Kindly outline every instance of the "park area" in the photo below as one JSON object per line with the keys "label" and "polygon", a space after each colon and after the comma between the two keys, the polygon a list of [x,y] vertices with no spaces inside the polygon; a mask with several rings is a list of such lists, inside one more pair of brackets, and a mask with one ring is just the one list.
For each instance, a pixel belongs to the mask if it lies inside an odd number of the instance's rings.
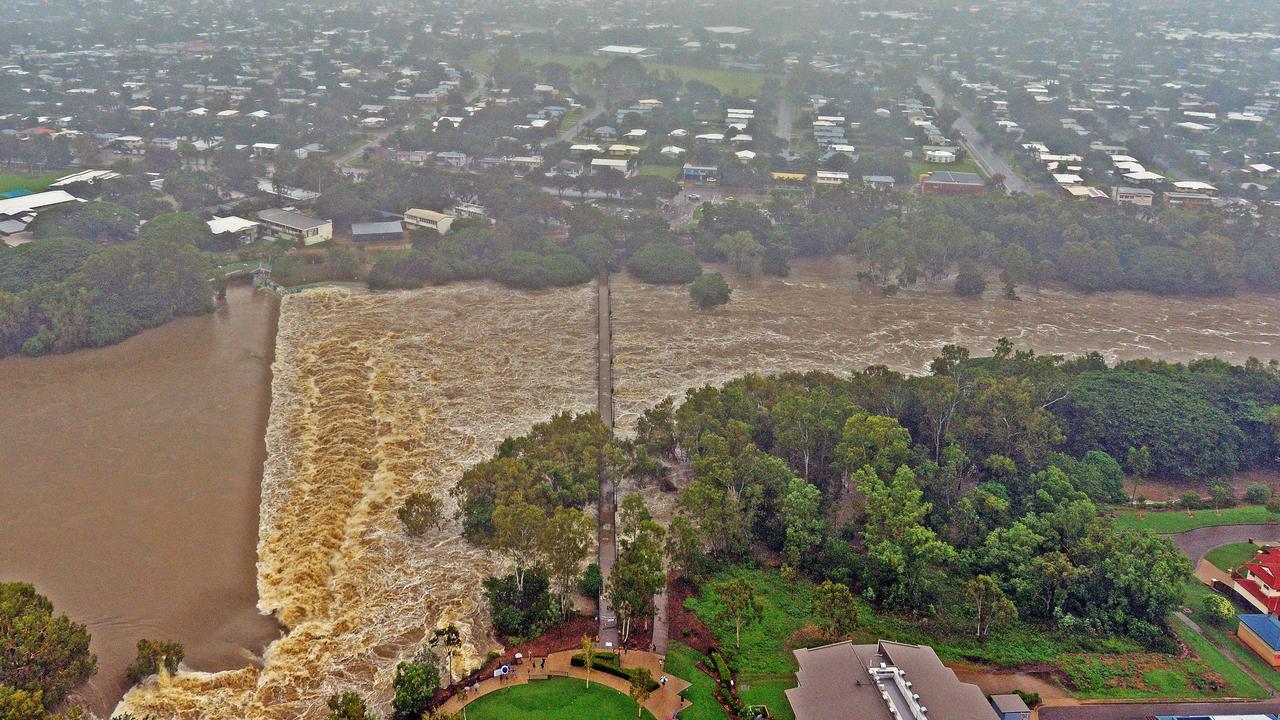
{"label": "park area", "polygon": [[[467,706],[467,717],[471,720],[629,720],[636,717],[636,703],[628,697],[599,683],[592,683],[588,689],[584,681],[570,678],[553,678],[514,686],[485,695]],[[653,720],[653,715],[646,710],[641,717],[647,720]]]}
{"label": "park area", "polygon": [[[650,71],[657,71],[664,75],[669,72],[683,82],[700,82],[714,87],[725,95],[737,95],[753,97],[759,93],[766,79],[773,77],[767,74],[736,70],[656,63],[645,61],[643,66]],[[604,67],[612,58],[581,54],[541,52],[521,52],[525,64],[535,67],[550,63],[558,63],[575,71],[591,62]],[[467,61],[466,66],[488,72],[492,69],[492,54],[481,52],[472,55]]]}
{"label": "park area", "polygon": [[0,173],[0,195],[17,191],[39,192],[45,190],[53,182],[61,177],[65,173],[48,173],[32,175],[28,174]]}

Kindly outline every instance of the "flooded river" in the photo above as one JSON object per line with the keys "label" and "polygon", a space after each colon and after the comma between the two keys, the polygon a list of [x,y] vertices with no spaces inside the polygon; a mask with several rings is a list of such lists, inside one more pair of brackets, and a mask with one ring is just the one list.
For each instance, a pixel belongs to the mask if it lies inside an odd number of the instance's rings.
{"label": "flooded river", "polygon": [[[492,648],[480,580],[496,568],[494,559],[462,542],[455,524],[416,540],[405,537],[393,512],[411,491],[446,494],[463,469],[489,455],[497,442],[560,410],[589,411],[595,402],[594,286],[523,294],[484,283],[376,295],[324,289],[284,298],[281,308],[258,527],[253,494],[228,503],[191,491],[179,496],[160,478],[225,472],[260,461],[261,432],[220,456],[201,443],[184,454],[180,437],[253,429],[250,422],[192,426],[190,406],[232,400],[209,392],[207,376],[187,371],[183,388],[159,397],[146,394],[147,382],[103,382],[108,398],[82,408],[94,386],[66,387],[52,378],[105,375],[110,364],[73,372],[45,369],[88,362],[93,352],[36,361],[5,361],[22,376],[46,377],[45,384],[5,385],[6,410],[4,451],[27,464],[26,476],[41,476],[55,457],[72,457],[82,480],[129,497],[137,507],[116,507],[117,522],[93,537],[102,566],[91,588],[111,587],[135,602],[159,596],[168,606],[196,593],[142,559],[156,553],[191,558],[182,572],[199,575],[230,559],[247,572],[257,552],[257,593],[242,585],[239,608],[275,613],[290,633],[267,651],[264,666],[214,674],[186,673],[133,690],[119,709],[163,718],[318,718],[330,692],[357,689],[385,710],[396,660],[417,648],[430,628],[453,621],[464,631],[466,664]],[[1024,301],[958,299],[945,288],[906,291],[891,299],[854,281],[854,266],[838,261],[798,264],[789,279],[736,280],[731,304],[707,313],[690,310],[686,287],[652,287],[619,276],[613,281],[616,401],[624,430],[647,407],[668,395],[749,372],[819,369],[843,371],[879,362],[904,371],[920,371],[945,343],[987,351],[1001,335],[1040,352],[1100,351],[1110,359],[1150,356],[1184,360],[1202,356],[1280,358],[1280,298],[1252,295],[1216,300],[1159,298],[1136,294],[1078,295],[1064,291],[1024,292]],[[44,521],[24,511],[0,538],[25,550],[58,541],[57,529],[77,522],[76,514],[53,511],[62,496],[50,486],[6,483],[2,492],[43,512]],[[240,334],[192,338],[165,335],[174,324],[113,349],[123,359],[167,353],[215,356],[247,342]],[[103,633],[113,619],[107,598],[45,588],[63,608],[83,618],[102,618]],[[236,530],[171,553],[186,527],[216,524]],[[63,547],[8,573],[57,578]],[[187,640],[189,651],[211,624],[203,607],[191,625],[156,634]],[[79,426],[95,417],[111,438],[79,446]],[[160,406],[144,418],[119,414],[142,404],[141,397]],[[200,519],[178,523],[173,515],[199,511]],[[128,427],[128,444],[108,434]]]}
{"label": "flooded river", "polygon": [[232,287],[228,303],[209,316],[181,319],[112,347],[37,359],[0,359],[0,579],[31,581],[63,612],[89,627],[100,670],[82,694],[95,711],[108,713],[125,689],[124,673],[140,637],[175,639],[185,644],[187,666],[208,671],[244,667],[278,634],[276,623],[256,611],[255,544],[276,306],[273,296]]}

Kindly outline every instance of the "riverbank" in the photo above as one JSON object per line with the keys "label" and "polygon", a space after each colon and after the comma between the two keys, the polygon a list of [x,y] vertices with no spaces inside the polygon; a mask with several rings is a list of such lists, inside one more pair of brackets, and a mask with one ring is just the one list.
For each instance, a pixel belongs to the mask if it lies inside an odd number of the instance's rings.
{"label": "riverbank", "polygon": [[128,686],[123,675],[140,637],[174,639],[186,646],[186,666],[204,671],[240,668],[253,661],[279,632],[275,621],[257,612],[256,563],[259,498],[279,302],[273,295],[237,285],[229,290],[227,302],[210,315],[182,318],[109,347],[43,358],[12,357],[0,361],[0,469],[0,507],[5,507],[5,522],[0,523],[0,579],[31,581],[71,618],[88,625],[100,670],[79,695],[100,716],[109,713]]}

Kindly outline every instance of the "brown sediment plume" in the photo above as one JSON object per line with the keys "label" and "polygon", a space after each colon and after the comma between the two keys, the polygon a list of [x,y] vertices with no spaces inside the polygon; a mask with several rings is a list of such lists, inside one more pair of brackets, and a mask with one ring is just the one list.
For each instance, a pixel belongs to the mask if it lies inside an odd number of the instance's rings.
{"label": "brown sediment plume", "polygon": [[[489,456],[497,442],[561,410],[590,411],[595,405],[595,287],[521,294],[480,283],[385,295],[359,295],[327,289],[286,298],[281,311],[259,537],[259,608],[277,614],[291,632],[268,649],[262,669],[205,675],[185,673],[132,690],[119,709],[160,718],[318,718],[329,693],[356,689],[385,709],[396,662],[416,649],[430,629],[446,621],[460,624],[469,664],[491,647],[481,581],[495,560],[461,540],[456,524],[417,541],[404,536],[393,511],[409,492],[426,491],[444,498],[464,468]],[[1133,293],[1082,295],[1058,289],[1022,292],[1022,302],[1003,299],[993,290],[984,301],[958,299],[945,286],[907,290],[892,298],[855,280],[856,266],[844,259],[797,262],[790,278],[729,279],[735,291],[731,303],[708,313],[690,308],[687,287],[654,287],[620,276],[613,283],[616,399],[621,429],[630,429],[641,412],[664,397],[750,372],[822,370],[844,372],[875,364],[919,373],[945,344],[961,344],[986,353],[1000,336],[1040,352],[1101,352],[1108,360],[1141,357],[1187,360],[1215,355],[1233,361],[1280,358],[1280,298],[1252,294],[1220,299],[1162,298]]]}
{"label": "brown sediment plume", "polygon": [[474,664],[493,646],[481,580],[495,570],[495,559],[461,539],[456,523],[418,540],[404,535],[394,512],[410,492],[433,492],[455,510],[447,492],[464,469],[489,455],[500,440],[562,410],[589,411],[594,401],[593,287],[541,293],[518,293],[487,285],[468,285],[384,295],[360,295],[325,289],[285,298],[281,310],[259,536],[259,607],[278,616],[290,632],[269,647],[261,669],[209,675],[182,673],[164,682],[154,680],[131,691],[117,710],[165,718],[306,718],[323,716],[325,699],[334,692],[357,690],[384,708],[397,662],[420,646],[432,628],[456,622],[464,640],[458,669]]}

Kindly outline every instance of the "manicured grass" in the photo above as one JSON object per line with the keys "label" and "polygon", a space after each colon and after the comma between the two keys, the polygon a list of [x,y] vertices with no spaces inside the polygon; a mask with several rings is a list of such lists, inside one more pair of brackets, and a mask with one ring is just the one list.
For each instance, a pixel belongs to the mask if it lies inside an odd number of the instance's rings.
{"label": "manicured grass", "polygon": [[[1176,635],[1186,643],[1209,667],[1226,681],[1228,688],[1225,694],[1234,697],[1263,698],[1270,696],[1268,692],[1234,662],[1204,637],[1196,633],[1175,617],[1168,621]],[[1171,682],[1167,693],[1172,697],[1187,696],[1187,688],[1184,680],[1180,687]]]}
{"label": "manicured grass", "polygon": [[661,177],[672,180],[676,178],[681,168],[674,166],[653,165],[647,164],[640,167],[638,171],[638,175],[647,175]]}
{"label": "manicured grass", "polygon": [[1117,511],[1115,523],[1118,528],[1145,529],[1158,533],[1176,533],[1203,527],[1218,525],[1260,524],[1276,521],[1277,516],[1266,511],[1265,506],[1252,505],[1221,509],[1143,511],[1129,510]]}
{"label": "manicured grass", "polygon": [[1220,546],[1209,551],[1205,557],[1210,563],[1223,570],[1229,572],[1252,558],[1259,549],[1255,544],[1247,543],[1234,543]]}
{"label": "manicured grass", "polygon": [[1203,607],[1203,597],[1214,592],[1206,586],[1193,580],[1187,583],[1184,604],[1191,609],[1191,616],[1203,630],[1206,636],[1220,647],[1225,648],[1230,655],[1250,669],[1270,687],[1280,691],[1280,672],[1271,667],[1229,633],[1229,628],[1216,625],[1207,621],[1198,610]]}
{"label": "manicured grass", "polygon": [[668,647],[664,669],[669,673],[692,683],[682,695],[693,704],[679,714],[686,720],[725,720],[725,714],[714,695],[715,681],[696,667],[701,657],[697,651],[679,642],[671,642]]}
{"label": "manicured grass", "polygon": [[[630,720],[636,717],[636,705],[630,698],[608,687],[593,682],[588,690],[583,681],[569,678],[553,678],[507,688],[482,697],[466,707],[469,720]],[[645,710],[642,718],[653,720],[652,714]]]}
{"label": "manicured grass", "polygon": [[939,171],[962,172],[974,173],[985,176],[975,161],[969,157],[955,163],[949,164],[938,164],[917,160],[907,161],[914,179],[925,173]]}
{"label": "manicured grass", "polygon": [[765,680],[761,679],[750,682],[746,691],[740,692],[741,698],[746,705],[766,705],[769,709],[770,717],[775,720],[794,720],[794,714],[785,695],[785,690],[796,686],[794,679],[788,680]]}
{"label": "manicured grass", "polygon": [[[728,95],[736,91],[739,95],[754,96],[759,93],[764,82],[771,75],[752,73],[746,71],[664,64],[643,61],[644,66],[652,72],[656,70],[664,74],[670,71],[683,82],[694,80],[714,86],[723,94]],[[591,63],[604,67],[612,58],[581,54],[529,52],[521,51],[522,64],[536,66],[548,63],[559,63],[575,70]],[[488,72],[492,67],[492,56],[484,51],[473,54],[466,62],[466,66]]]}
{"label": "manicured grass", "polygon": [[49,184],[66,174],[59,172],[32,175],[8,173],[0,173],[0,194],[21,189],[37,192],[45,190]]}

